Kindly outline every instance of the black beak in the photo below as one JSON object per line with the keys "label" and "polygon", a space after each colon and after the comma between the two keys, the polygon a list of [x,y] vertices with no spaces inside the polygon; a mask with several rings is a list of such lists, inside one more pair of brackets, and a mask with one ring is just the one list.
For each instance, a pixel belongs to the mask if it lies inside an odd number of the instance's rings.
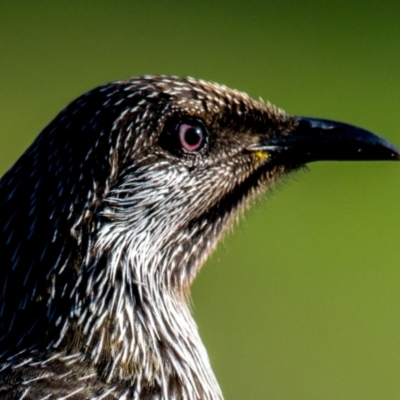
{"label": "black beak", "polygon": [[385,140],[374,134],[363,129],[343,123],[319,119],[300,117],[295,117],[296,124],[294,128],[290,133],[278,134],[274,137],[270,137],[258,146],[257,150],[266,151],[272,159],[285,164],[302,164],[314,161],[331,160],[400,160],[400,153],[395,147]]}

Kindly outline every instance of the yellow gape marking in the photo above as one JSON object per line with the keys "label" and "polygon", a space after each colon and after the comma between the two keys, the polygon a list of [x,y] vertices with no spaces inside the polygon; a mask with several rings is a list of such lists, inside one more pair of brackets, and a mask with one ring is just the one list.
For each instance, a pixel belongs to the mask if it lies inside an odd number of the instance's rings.
{"label": "yellow gape marking", "polygon": [[254,153],[255,158],[261,161],[265,160],[269,158],[269,154],[266,152],[259,150]]}

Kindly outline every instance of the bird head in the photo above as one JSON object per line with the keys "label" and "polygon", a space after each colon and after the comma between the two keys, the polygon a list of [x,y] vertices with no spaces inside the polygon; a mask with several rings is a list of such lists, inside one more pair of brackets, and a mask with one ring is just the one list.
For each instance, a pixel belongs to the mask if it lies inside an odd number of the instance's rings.
{"label": "bird head", "polygon": [[351,160],[398,159],[397,150],[388,143],[367,131],[349,125],[323,120],[290,116],[271,104],[253,100],[245,94],[217,85],[191,79],[158,77],[130,81],[113,88],[107,96],[111,99],[107,106],[112,108],[115,101],[122,109],[112,128],[117,137],[111,159],[114,166],[111,175],[116,176],[95,213],[102,221],[95,248],[99,250],[109,249],[115,255],[124,245],[127,250],[125,257],[136,258],[136,265],[144,264],[143,274],[151,277],[158,287],[186,292],[200,267],[213,249],[221,235],[251,202],[257,194],[267,189],[283,175],[302,167],[308,162],[320,160]]}
{"label": "bird head", "polygon": [[[159,355],[156,344],[165,339],[164,351],[174,353],[169,360],[185,357],[191,348],[190,332],[196,331],[185,303],[192,281],[223,233],[259,193],[267,189],[282,176],[316,160],[399,160],[399,152],[386,141],[362,129],[330,121],[291,116],[268,103],[254,101],[244,93],[198,80],[161,76],[150,76],[111,83],[97,88],[74,101],[51,122],[0,182],[0,213],[2,266],[0,273],[1,290],[0,346],[5,352],[29,346],[58,347],[65,343],[68,348],[89,349],[91,359],[109,366],[103,369],[109,374],[114,361],[103,361],[109,353],[129,365],[134,357],[150,359],[155,371],[164,355]],[[143,346],[134,355],[135,346]],[[189,333],[182,330],[187,323]],[[180,351],[173,343],[181,344]]]}

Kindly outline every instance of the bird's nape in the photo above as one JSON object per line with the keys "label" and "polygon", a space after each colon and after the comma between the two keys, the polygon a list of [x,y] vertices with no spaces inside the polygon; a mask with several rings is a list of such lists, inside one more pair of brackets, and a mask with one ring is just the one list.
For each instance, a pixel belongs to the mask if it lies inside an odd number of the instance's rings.
{"label": "bird's nape", "polygon": [[259,193],[267,189],[283,175],[311,161],[328,159],[399,160],[399,152],[384,140],[359,128],[335,122],[290,116],[270,104],[256,102],[243,93],[203,81],[164,76],[150,76],[106,84],[75,100],[47,126],[30,147],[0,181],[0,252],[2,256],[0,299],[0,397],[10,399],[21,397],[28,399],[50,398],[159,399],[221,399],[222,395],[187,304],[187,298],[193,279],[226,230]]}

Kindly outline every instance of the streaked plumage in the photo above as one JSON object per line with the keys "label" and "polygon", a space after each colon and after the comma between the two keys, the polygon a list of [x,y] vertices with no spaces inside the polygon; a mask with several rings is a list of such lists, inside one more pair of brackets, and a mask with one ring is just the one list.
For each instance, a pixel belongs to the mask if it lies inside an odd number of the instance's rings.
{"label": "streaked plumage", "polygon": [[[3,257],[0,272],[0,399],[222,399],[221,393],[187,304],[190,286],[198,271],[222,235],[256,194],[270,186],[280,176],[318,158],[308,151],[299,158],[283,156],[279,142],[311,130],[325,131],[329,122],[323,121],[317,127],[314,120],[291,117],[272,105],[254,101],[244,94],[221,86],[197,80],[163,76],[152,76],[111,83],[97,88],[77,99],[55,118],[0,181],[0,253]],[[399,154],[389,144],[360,130],[347,141],[352,152],[337,158],[396,159]],[[177,132],[182,123],[198,127],[206,135],[198,152],[181,149]],[[294,146],[287,141],[286,151]],[[340,147],[347,139],[340,138]]]}

